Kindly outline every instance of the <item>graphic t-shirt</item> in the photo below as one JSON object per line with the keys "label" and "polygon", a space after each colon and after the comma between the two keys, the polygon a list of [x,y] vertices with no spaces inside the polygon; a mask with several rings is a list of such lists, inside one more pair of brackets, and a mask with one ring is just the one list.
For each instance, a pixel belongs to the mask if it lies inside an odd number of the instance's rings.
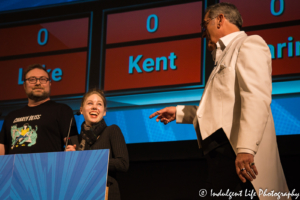
{"label": "graphic t-shirt", "polygon": [[4,121],[0,136],[0,143],[5,145],[5,154],[35,153],[48,152],[62,151],[64,146],[63,140],[68,134],[71,118],[72,120],[70,135],[78,135],[76,124],[72,110],[69,106],[49,100],[43,104],[33,107],[29,107],[27,106],[21,109],[12,112],[8,114]]}

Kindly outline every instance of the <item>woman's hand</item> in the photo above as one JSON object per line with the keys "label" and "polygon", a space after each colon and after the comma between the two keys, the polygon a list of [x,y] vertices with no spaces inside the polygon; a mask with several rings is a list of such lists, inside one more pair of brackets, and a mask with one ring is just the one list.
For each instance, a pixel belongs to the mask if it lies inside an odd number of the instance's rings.
{"label": "woman's hand", "polygon": [[76,145],[68,145],[66,149],[66,151],[76,151]]}

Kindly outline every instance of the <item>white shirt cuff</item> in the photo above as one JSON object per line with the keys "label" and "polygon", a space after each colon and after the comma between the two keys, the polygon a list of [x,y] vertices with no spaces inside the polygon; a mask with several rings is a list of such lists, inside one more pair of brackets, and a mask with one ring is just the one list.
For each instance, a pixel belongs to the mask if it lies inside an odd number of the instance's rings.
{"label": "white shirt cuff", "polygon": [[177,105],[176,108],[176,123],[182,123],[184,116],[184,114],[183,110],[185,106],[181,105]]}
{"label": "white shirt cuff", "polygon": [[248,153],[253,155],[254,156],[255,156],[255,152],[252,150],[244,148],[238,148],[237,151],[237,153]]}

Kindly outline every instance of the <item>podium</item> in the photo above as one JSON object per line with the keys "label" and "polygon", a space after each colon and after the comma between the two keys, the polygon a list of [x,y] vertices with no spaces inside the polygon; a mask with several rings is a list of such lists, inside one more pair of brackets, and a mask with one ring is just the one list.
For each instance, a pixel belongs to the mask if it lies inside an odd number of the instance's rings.
{"label": "podium", "polygon": [[45,200],[88,199],[97,199],[104,200],[105,198],[106,187],[108,167],[109,149],[103,150],[92,150],[84,151],[62,152],[41,153],[8,155],[0,156],[0,199],[24,199]]}

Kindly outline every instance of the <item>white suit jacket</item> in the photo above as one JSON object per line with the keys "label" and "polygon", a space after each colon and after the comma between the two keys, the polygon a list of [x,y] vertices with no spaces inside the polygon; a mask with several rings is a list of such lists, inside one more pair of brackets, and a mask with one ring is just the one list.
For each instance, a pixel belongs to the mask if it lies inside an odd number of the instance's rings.
{"label": "white suit jacket", "polygon": [[[213,70],[208,80],[200,102],[199,106],[177,106],[176,111],[176,119],[177,123],[193,123],[195,128],[197,133],[201,135],[203,140],[219,129],[222,128],[227,136],[233,149],[237,153],[238,148],[249,149],[256,153],[254,160],[259,173],[256,179],[252,183],[258,195],[263,189],[278,192],[288,192],[288,189],[279,156],[273,119],[270,106],[272,98],[272,75],[271,56],[269,48],[263,39],[258,35],[248,36],[243,32],[230,42],[222,53],[218,60],[218,64]],[[276,197],[269,197],[261,195],[259,199],[276,199]],[[200,126],[200,131],[196,128]]]}

